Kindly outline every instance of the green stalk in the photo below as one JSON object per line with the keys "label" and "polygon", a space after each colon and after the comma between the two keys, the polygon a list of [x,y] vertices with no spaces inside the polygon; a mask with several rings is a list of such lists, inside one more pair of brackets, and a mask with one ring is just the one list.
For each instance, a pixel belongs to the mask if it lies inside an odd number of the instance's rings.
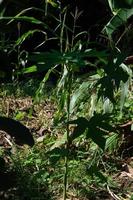
{"label": "green stalk", "polygon": [[45,0],[45,16],[47,16],[48,10],[48,2],[49,1]]}
{"label": "green stalk", "polygon": [[65,166],[64,179],[64,187],[63,196],[63,200],[66,200],[67,196],[67,189],[68,179],[67,181],[68,173],[68,169],[69,153],[69,145],[70,137],[69,130],[69,126],[68,122],[70,121],[70,102],[71,94],[72,78],[72,74],[70,69],[68,69],[68,76],[67,89],[68,93],[67,98],[67,140],[65,148],[66,148],[67,152],[66,156],[65,157],[65,164],[64,168]]}
{"label": "green stalk", "polygon": [[63,16],[63,20],[62,17],[61,13],[60,15],[60,21],[61,25],[60,38],[60,51],[63,52],[63,38],[65,25],[66,17],[66,10]]}
{"label": "green stalk", "polygon": [[[63,200],[66,200],[67,196],[67,183],[68,169],[68,154],[65,158],[65,163],[64,167],[65,165],[64,179],[64,185],[63,196]],[[67,146],[66,147],[67,149]]]}

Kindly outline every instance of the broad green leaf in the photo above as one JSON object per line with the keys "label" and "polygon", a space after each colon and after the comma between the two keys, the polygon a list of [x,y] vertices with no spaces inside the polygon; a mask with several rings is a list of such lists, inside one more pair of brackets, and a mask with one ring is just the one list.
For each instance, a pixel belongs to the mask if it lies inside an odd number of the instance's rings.
{"label": "broad green leaf", "polygon": [[96,57],[100,59],[104,59],[107,55],[108,54],[104,51],[99,52],[95,50],[87,49],[89,50],[83,51],[85,52],[78,51],[63,53],[62,53],[58,51],[53,50],[50,52],[37,52],[33,54],[30,56],[29,57],[30,60],[36,62],[43,62],[51,66],[53,65],[60,64],[75,65],[81,67],[87,64],[87,61],[86,63],[85,58],[92,57]]}
{"label": "broad green leaf", "polygon": [[110,113],[111,112],[113,108],[112,108],[110,100],[107,98],[105,98],[104,101],[103,107],[104,113]]}
{"label": "broad green leaf", "polygon": [[[60,52],[56,51],[51,51],[53,52],[44,52],[46,53],[41,52],[37,52],[29,56],[29,60],[33,62],[35,62],[38,67],[39,70],[44,71],[53,67],[56,65],[62,64],[63,63],[62,60],[62,54]],[[42,64],[42,68],[41,66]]]}
{"label": "broad green leaf", "polygon": [[[93,107],[95,107],[96,93],[92,91],[95,91],[95,86],[96,82],[100,79],[100,76],[97,74],[93,74],[95,75],[90,75],[88,80],[83,82],[84,83],[81,83],[79,87],[75,90],[71,96],[70,103],[70,112],[71,114],[78,109],[79,109],[80,105],[82,104],[82,105],[90,100],[90,107],[89,111],[90,117],[93,112],[95,108]],[[88,73],[87,76],[88,78]]]}
{"label": "broad green leaf", "polygon": [[127,19],[131,17],[133,14],[133,8],[129,9],[122,9],[118,10],[117,14],[115,14],[112,18],[107,24],[104,28],[102,32],[105,33],[111,38],[113,32],[120,26],[126,22],[127,22]]}
{"label": "broad green leaf", "polygon": [[112,135],[107,138],[106,143],[105,149],[109,151],[111,153],[112,153],[116,150],[117,150],[119,138],[119,134],[117,133],[113,133]]}
{"label": "broad green leaf", "polygon": [[128,80],[126,83],[122,83],[121,86],[121,91],[120,104],[120,110],[122,111],[124,104],[126,98],[128,93],[129,85]]}
{"label": "broad green leaf", "polygon": [[122,1],[114,0],[108,0],[109,5],[112,11],[112,13],[114,13],[115,14],[118,10],[122,8],[126,8],[129,9],[133,7],[133,0],[120,0]]}
{"label": "broad green leaf", "polygon": [[[127,72],[128,71],[125,71],[120,65],[116,70],[114,74],[114,78],[116,87],[119,88],[121,80],[123,83],[124,83],[128,81],[129,75]],[[119,77],[118,75],[119,73]]]}
{"label": "broad green leaf", "polygon": [[88,128],[87,134],[87,138],[91,138],[94,143],[96,143],[103,151],[105,148],[106,140],[102,134],[103,133],[100,129],[96,128],[89,127],[91,128]]}
{"label": "broad green leaf", "polygon": [[98,91],[98,99],[100,99],[100,97],[108,98],[113,104],[115,103],[114,94],[114,90],[115,88],[113,83],[114,83],[112,79],[108,76],[105,76],[99,80],[96,84],[96,86],[100,85],[100,87]]}
{"label": "broad green leaf", "polygon": [[38,66],[34,65],[29,67],[24,68],[19,72],[20,74],[23,73],[23,74],[37,72],[37,70],[38,72],[37,67]]}
{"label": "broad green leaf", "polygon": [[115,91],[119,89],[120,87],[121,82],[125,83],[126,82],[127,82],[129,78],[131,73],[128,67],[124,64],[123,65],[124,58],[125,60],[125,55],[124,55],[120,52],[116,52],[113,56],[111,60],[110,58],[108,64],[104,65],[103,69],[104,67],[105,75],[96,83],[96,87],[97,85],[101,85],[100,86],[98,93],[98,100],[101,97],[108,98],[113,104],[115,103],[115,99],[114,97]]}
{"label": "broad green leaf", "polygon": [[66,157],[68,154],[68,149],[63,148],[65,147],[60,148],[58,147],[56,148],[55,148],[48,152],[50,159],[50,163],[51,161],[54,165],[55,164],[62,158]]}
{"label": "broad green leaf", "polygon": [[98,51],[94,49],[86,49],[84,54],[83,55],[83,56],[96,57],[102,60],[102,59],[107,58],[108,54],[107,51]]}
{"label": "broad green leaf", "polygon": [[71,98],[70,103],[70,112],[73,113],[75,107],[80,103],[81,103],[84,96],[85,94],[86,96],[86,91],[88,88],[90,84],[89,82],[83,82],[80,86],[74,93]]}
{"label": "broad green leaf", "polygon": [[86,134],[87,138],[91,138],[93,141],[94,142],[103,150],[104,150],[105,146],[106,140],[104,136],[104,135],[108,133],[108,132],[113,130],[112,126],[109,123],[110,115],[108,114],[94,114],[94,116],[89,120],[87,132]]}
{"label": "broad green leaf", "polygon": [[96,127],[97,126],[101,126],[102,124],[100,123],[107,122],[107,124],[110,119],[111,114],[110,116],[110,114],[104,114],[98,113],[94,113],[94,115],[91,119],[90,117],[89,124],[89,125],[92,124],[90,125]]}
{"label": "broad green leaf", "polygon": [[[101,123],[105,124],[104,123],[107,123],[108,124],[110,122],[110,119],[111,119],[111,114],[109,113],[102,114],[102,113],[95,113],[95,115],[93,117],[94,117],[94,120],[92,120],[96,122],[98,120],[100,121],[97,124],[99,124],[99,126],[101,126]],[[109,131],[112,126],[109,126]],[[108,128],[106,130],[108,130]],[[107,126],[108,127],[108,125]],[[112,130],[112,129],[111,129]]]}
{"label": "broad green leaf", "polygon": [[106,142],[106,140],[104,136],[106,134],[110,131],[114,130],[110,124],[109,123],[110,115],[108,114],[95,114],[89,121],[86,119],[82,117],[80,117],[76,120],[74,120],[67,123],[71,124],[75,124],[76,125],[73,132],[70,137],[71,140],[73,140],[86,132],[86,136],[87,138],[91,138],[95,144],[96,143],[102,150],[104,150]]}
{"label": "broad green leaf", "polygon": [[67,123],[71,124],[75,124],[76,125],[73,132],[70,137],[71,142],[72,141],[83,134],[84,134],[85,131],[88,127],[88,120],[82,117],[80,117],[76,120],[70,121]]}
{"label": "broad green leaf", "polygon": [[[120,66],[125,73],[129,76],[132,77],[132,69],[131,71],[130,67],[126,66],[123,62]],[[125,81],[126,83],[126,80]]]}

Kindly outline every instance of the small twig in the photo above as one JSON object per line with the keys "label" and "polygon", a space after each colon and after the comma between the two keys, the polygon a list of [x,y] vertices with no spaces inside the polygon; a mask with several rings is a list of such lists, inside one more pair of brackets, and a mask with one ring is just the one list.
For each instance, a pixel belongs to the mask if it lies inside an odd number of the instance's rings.
{"label": "small twig", "polygon": [[111,191],[108,185],[107,184],[107,188],[108,192],[114,200],[121,200],[118,196]]}
{"label": "small twig", "polygon": [[4,137],[5,139],[11,147],[13,146],[12,142],[6,137]]}

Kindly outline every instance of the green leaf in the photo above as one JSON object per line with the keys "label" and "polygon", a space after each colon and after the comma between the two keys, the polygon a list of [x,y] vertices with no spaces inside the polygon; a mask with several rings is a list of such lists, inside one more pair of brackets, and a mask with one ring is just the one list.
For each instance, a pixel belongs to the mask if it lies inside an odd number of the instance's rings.
{"label": "green leaf", "polygon": [[60,90],[64,88],[65,88],[65,86],[67,79],[68,75],[68,71],[66,65],[64,65],[63,68],[62,76],[58,84],[58,94]]}
{"label": "green leaf", "polygon": [[107,138],[106,143],[105,149],[109,151],[109,153],[112,153],[117,150],[119,138],[119,134],[117,133],[113,133],[112,135]]}
{"label": "green leaf", "polygon": [[82,67],[88,64],[87,63],[85,60],[85,58],[92,57],[97,57],[102,60],[103,59],[107,56],[107,53],[104,51],[99,52],[95,50],[87,49],[89,50],[83,51],[85,52],[77,51],[64,53],[58,52],[60,51],[51,50],[51,52],[37,52],[29,56],[29,60],[31,60],[33,62],[37,62],[37,64],[42,63],[44,63],[45,66],[49,66],[50,69],[52,66],[61,64],[63,65],[67,64],[68,66],[72,66],[73,71],[77,71],[77,67]]}
{"label": "green leaf", "polygon": [[19,112],[21,111],[17,112],[16,117],[15,115],[15,120],[20,120],[25,119],[23,118],[27,115],[26,114],[25,112]]}
{"label": "green leaf", "polygon": [[[0,20],[13,20],[21,21],[25,21],[35,24],[43,24],[41,21],[33,17],[23,16],[19,16],[21,17],[0,17]],[[10,21],[8,24],[12,22],[13,21]]]}
{"label": "green leaf", "polygon": [[35,94],[34,101],[39,101],[42,96],[43,91],[46,83],[49,78],[50,75],[54,69],[54,68],[50,69],[49,69],[45,75],[43,79],[40,83],[39,87],[36,92]]}
{"label": "green leaf", "polygon": [[125,101],[126,98],[128,94],[129,85],[128,80],[126,83],[122,83],[121,86],[121,90],[120,103],[120,110],[122,111]]}
{"label": "green leaf", "polygon": [[[126,71],[125,72],[121,66],[116,70],[116,74],[114,75],[118,74],[117,75],[118,78],[115,80],[119,80],[125,82],[123,83],[127,82],[127,81],[129,77],[129,75]],[[118,75],[119,73],[119,76]],[[115,77],[116,79],[116,76]]]}
{"label": "green leaf", "polygon": [[43,32],[41,30],[37,29],[33,30],[30,30],[22,35],[22,36],[18,38],[18,39],[15,43],[14,48],[17,46],[22,44],[27,38],[31,37],[34,33],[39,32]]}
{"label": "green leaf", "polygon": [[34,7],[31,7],[27,8],[19,12],[15,17],[17,17],[21,16],[26,13],[32,10],[33,12],[33,10],[38,11],[44,14],[45,13],[43,9],[38,8]]}
{"label": "green leaf", "polygon": [[27,22],[38,24],[42,24],[42,22],[38,20],[33,17],[26,16],[22,15],[26,13],[29,11],[34,10],[44,13],[44,10],[42,9],[37,8],[33,7],[29,7],[31,8],[27,8],[23,10],[15,16],[13,17],[0,17],[0,19],[9,20],[11,20],[7,23],[9,24],[15,20],[20,20],[18,21],[22,20],[29,21]]}
{"label": "green leaf", "polygon": [[103,114],[95,113],[93,117],[89,120],[89,125],[96,127],[97,126],[102,126],[103,123],[108,123],[110,119],[111,115],[109,114]]}
{"label": "green leaf", "polygon": [[51,4],[53,7],[58,8],[59,6],[59,5],[58,1],[54,0],[47,0],[47,3]]}
{"label": "green leaf", "polygon": [[96,143],[103,151],[105,147],[106,139],[105,140],[104,135],[108,133],[110,131],[114,130],[112,126],[109,123],[110,115],[108,114],[95,114],[89,121],[86,119],[82,117],[80,117],[76,120],[71,121],[67,122],[70,124],[74,124],[76,125],[73,132],[70,137],[70,140],[73,140],[78,137],[85,133],[86,130],[86,136],[87,138],[91,138],[95,144]]}
{"label": "green leaf", "polygon": [[60,148],[59,147],[55,148],[48,152],[48,153],[50,156],[50,163],[51,161],[54,165],[55,164],[62,158],[66,157],[68,154],[68,149],[63,148],[65,147]]}
{"label": "green leaf", "polygon": [[70,112],[73,113],[76,106],[80,104],[80,103],[84,101],[82,101],[83,99],[85,94],[86,96],[86,92],[89,86],[90,86],[90,82],[83,82],[80,86],[73,94],[70,101]]}
{"label": "green leaf", "polygon": [[109,123],[110,115],[108,114],[98,114],[94,113],[96,114],[89,120],[88,127],[86,135],[87,138],[91,138],[93,141],[94,142],[103,150],[105,149],[106,139],[105,140],[104,135],[108,133],[108,132],[113,130],[112,126],[109,125]]}
{"label": "green leaf", "polygon": [[120,1],[116,0],[108,0],[109,5],[113,13],[117,12],[118,10],[122,8],[126,8],[129,9],[133,7],[133,0],[124,0]]}
{"label": "green leaf", "polygon": [[35,65],[32,66],[24,68],[20,71],[17,73],[22,74],[31,73],[39,71],[37,70],[37,66]]}
{"label": "green leaf", "polygon": [[104,65],[104,69],[105,73],[104,77],[101,78],[96,84],[96,86],[100,85],[98,93],[98,100],[101,97],[107,97],[114,105],[115,103],[115,97],[114,99],[115,90],[118,90],[121,82],[127,82],[131,74],[131,73],[128,67],[124,64],[123,63],[123,62],[125,58],[125,54],[124,56],[121,52],[118,52],[114,51],[114,56],[113,54],[111,60],[110,58],[108,64]]}
{"label": "green leaf", "polygon": [[107,97],[106,99],[105,97],[103,107],[104,113],[111,113],[112,109],[113,109],[110,101]]}
{"label": "green leaf", "polygon": [[62,64],[63,63],[62,58],[62,54],[60,52],[56,51],[51,51],[53,52],[37,52],[33,54],[30,55],[29,58],[30,61],[35,62],[38,67],[38,70],[44,71],[53,67],[56,65]]}
{"label": "green leaf", "polygon": [[78,126],[75,126],[74,130],[70,137],[70,139],[71,141],[75,139],[83,134],[84,134],[84,133],[88,126],[88,120],[84,119],[86,118],[80,117],[76,120],[70,121],[67,123],[71,124],[75,124]]}
{"label": "green leaf", "polygon": [[91,138],[94,143],[96,143],[103,151],[105,148],[106,140],[103,136],[102,133],[103,133],[100,129],[96,128],[98,129],[90,127],[89,129],[88,127],[88,130],[86,134],[87,134],[87,138]]}
{"label": "green leaf", "polygon": [[111,38],[113,32],[120,26],[126,22],[127,22],[127,19],[131,17],[133,14],[133,8],[129,9],[122,9],[118,10],[117,14],[114,16],[112,18],[107,24],[104,28],[102,32],[105,33]]}
{"label": "green leaf", "polygon": [[59,103],[59,112],[62,112],[65,107],[67,99],[67,94],[68,94],[66,90],[63,90],[60,96]]}
{"label": "green leaf", "polygon": [[98,91],[98,99],[101,97],[108,98],[114,105],[115,101],[114,96],[114,91],[115,87],[114,86],[113,81],[109,76],[105,76],[99,80],[96,84],[96,86],[100,85],[100,87]]}

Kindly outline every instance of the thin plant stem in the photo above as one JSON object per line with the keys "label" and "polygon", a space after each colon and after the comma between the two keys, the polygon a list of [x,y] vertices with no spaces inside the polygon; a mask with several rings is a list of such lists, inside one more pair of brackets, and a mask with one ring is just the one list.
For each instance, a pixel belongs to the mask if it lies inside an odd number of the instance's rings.
{"label": "thin plant stem", "polygon": [[[60,38],[60,51],[63,52],[63,38],[65,25],[66,17],[67,12],[65,10],[64,16],[63,14],[63,19],[60,19],[61,24]],[[60,18],[62,17],[60,14]]]}
{"label": "thin plant stem", "polygon": [[[63,200],[66,200],[67,196],[67,183],[68,169],[68,155],[66,155],[65,159],[65,163],[64,168],[65,166],[64,179],[64,185],[63,196]],[[66,144],[66,148],[69,148],[67,146]]]}
{"label": "thin plant stem", "polygon": [[45,16],[47,16],[48,10],[48,2],[49,1],[45,0]]}
{"label": "thin plant stem", "polygon": [[67,194],[67,185],[68,179],[67,181],[68,173],[68,169],[69,153],[69,138],[70,140],[69,136],[70,138],[69,130],[69,126],[68,122],[70,121],[70,102],[71,94],[72,78],[72,74],[70,69],[68,69],[68,75],[67,90],[68,93],[67,98],[67,138],[66,147],[67,153],[65,157],[65,164],[64,168],[65,166],[64,179],[64,187],[63,196],[63,200],[66,200]]}

